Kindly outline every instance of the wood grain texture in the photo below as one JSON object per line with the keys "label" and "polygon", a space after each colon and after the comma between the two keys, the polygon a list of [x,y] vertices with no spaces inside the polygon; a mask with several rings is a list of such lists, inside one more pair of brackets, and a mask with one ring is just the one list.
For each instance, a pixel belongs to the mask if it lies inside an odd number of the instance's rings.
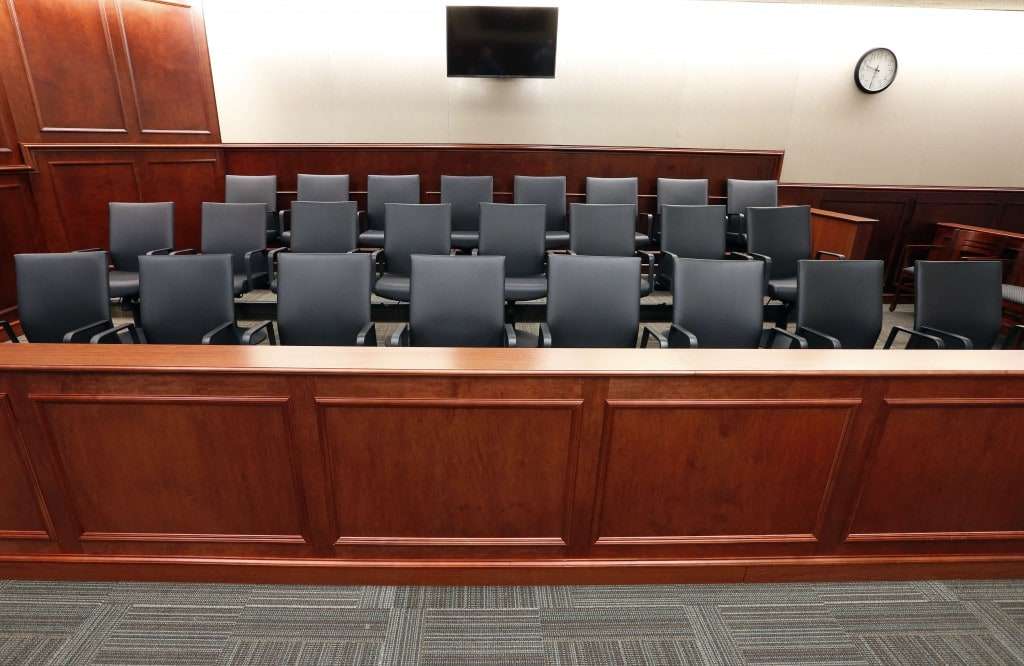
{"label": "wood grain texture", "polygon": [[9,399],[6,393],[0,393],[0,552],[8,551],[11,546],[8,542],[13,540],[50,541],[50,531],[47,512],[38,489],[38,481],[26,454],[24,441],[17,427]]}

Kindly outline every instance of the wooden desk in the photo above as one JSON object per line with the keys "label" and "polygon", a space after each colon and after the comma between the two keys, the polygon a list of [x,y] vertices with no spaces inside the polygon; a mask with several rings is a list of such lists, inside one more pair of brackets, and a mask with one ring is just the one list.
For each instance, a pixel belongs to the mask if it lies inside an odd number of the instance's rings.
{"label": "wooden desk", "polygon": [[811,213],[812,243],[812,254],[820,250],[842,253],[849,259],[865,259],[875,224],[879,221],[869,218],[812,208]]}
{"label": "wooden desk", "polygon": [[731,581],[1024,575],[1024,352],[344,349],[0,345],[0,577],[400,583],[515,583]]}

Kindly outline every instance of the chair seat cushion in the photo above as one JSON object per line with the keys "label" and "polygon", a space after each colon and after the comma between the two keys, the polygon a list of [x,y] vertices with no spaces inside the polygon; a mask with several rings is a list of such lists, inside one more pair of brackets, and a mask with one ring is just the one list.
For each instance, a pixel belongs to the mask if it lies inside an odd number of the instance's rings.
{"label": "chair seat cushion", "polygon": [[359,234],[358,240],[360,247],[380,248],[384,248],[384,230],[370,229]]}
{"label": "chair seat cushion", "polygon": [[1013,303],[1024,305],[1024,286],[1008,284],[1002,284],[1002,298]]}
{"label": "chair seat cushion", "polygon": [[399,301],[408,301],[410,290],[410,277],[386,273],[378,279],[373,288],[374,293],[381,297]]}
{"label": "chair seat cushion", "polygon": [[464,249],[472,249],[478,247],[479,243],[479,232],[471,231],[453,231],[451,234],[451,244],[453,248]]}
{"label": "chair seat cushion", "polygon": [[139,294],[139,274],[135,272],[112,270],[109,274],[109,289],[111,298],[118,298],[136,296]]}
{"label": "chair seat cushion", "polygon": [[546,249],[568,249],[570,245],[570,235],[568,231],[545,231],[545,243]]}
{"label": "chair seat cushion", "polygon": [[635,234],[635,244],[637,249],[646,249],[650,246],[651,242],[650,238],[645,234],[637,232]]}
{"label": "chair seat cushion", "polygon": [[546,275],[536,275],[538,276],[515,277],[505,277],[505,299],[512,301],[520,301],[533,300],[545,297],[547,293],[548,282]]}
{"label": "chair seat cushion", "polygon": [[773,279],[769,281],[770,294],[772,297],[785,302],[796,302],[798,290],[796,277],[780,279]]}
{"label": "chair seat cushion", "polygon": [[235,297],[241,296],[245,291],[246,275],[242,274],[238,274],[233,276],[233,292]]}

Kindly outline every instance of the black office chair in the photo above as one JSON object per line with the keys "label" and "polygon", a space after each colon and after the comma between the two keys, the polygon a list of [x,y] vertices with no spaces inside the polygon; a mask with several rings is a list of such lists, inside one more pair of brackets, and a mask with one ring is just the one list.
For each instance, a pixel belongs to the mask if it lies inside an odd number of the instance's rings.
{"label": "black office chair", "polygon": [[[993,349],[1002,326],[1002,263],[997,261],[920,261],[915,262],[915,317],[913,330],[898,325],[893,327],[883,347],[890,349],[900,332],[911,335],[906,348],[959,349]],[[1024,327],[1017,325],[1011,332],[1001,347],[1011,347]]]}
{"label": "black office chair", "polygon": [[727,198],[728,240],[730,247],[744,250],[747,246],[747,232],[746,213],[748,207],[778,207],[778,180],[757,180],[727,179]]}
{"label": "black office chair", "polygon": [[687,179],[657,178],[657,211],[655,215],[652,234],[652,241],[660,240],[661,219],[664,206],[669,205],[704,206],[708,204],[708,179]]}
{"label": "black office chair", "polygon": [[[548,261],[549,283],[546,322],[541,324],[538,347],[564,347],[617,348],[636,346],[639,332],[639,299],[635,286],[640,277],[640,259],[636,257],[613,257],[552,254]],[[660,346],[667,346],[667,341],[661,334],[651,331]]]}
{"label": "black office chair", "polygon": [[[586,204],[629,204],[633,206],[635,248],[646,249],[650,244],[653,227],[653,214],[639,214],[638,195],[638,177],[614,178],[586,177]],[[636,222],[638,218],[645,233],[636,231]],[[570,217],[570,233],[573,221]]]}
{"label": "black office chair", "polygon": [[281,345],[328,346],[377,346],[375,325],[371,320],[370,296],[373,271],[371,254],[362,253],[340,254],[307,254],[286,253],[279,257],[279,270],[277,320],[278,333]]}
{"label": "black office chair", "polygon": [[[347,174],[332,175],[320,174],[297,174],[297,195],[295,201],[310,202],[345,202],[350,201],[349,178]],[[280,238],[283,244],[289,245],[291,241],[291,210],[282,210],[280,216],[282,229]]]}
{"label": "black office chair", "polygon": [[592,256],[624,257],[641,256],[647,260],[648,268],[647,275],[640,280],[640,296],[648,296],[653,289],[655,278],[655,266],[653,252],[637,249],[634,239],[635,219],[635,209],[628,204],[585,204],[573,203],[570,207],[570,249],[574,254]]}
{"label": "black office chair", "polygon": [[[356,251],[358,244],[359,227],[357,205],[355,201],[294,201],[289,215],[292,225],[291,247],[287,248],[275,248],[269,251],[270,265],[273,270],[282,252],[309,253],[346,253]],[[277,274],[274,270],[275,277],[271,284],[272,290],[277,291]]]}
{"label": "black office chair", "polygon": [[408,325],[403,324],[392,336],[391,346],[457,347],[515,347],[516,336],[512,326],[504,323],[504,256],[446,256],[417,254],[411,257],[411,288]]}
{"label": "black office chair", "polygon": [[[18,254],[14,256],[17,285],[18,310],[24,335],[30,343],[88,343],[94,335],[113,327],[110,315],[110,301],[107,258],[105,252],[74,252],[72,253]],[[138,333],[133,324],[127,324],[118,329],[134,336]],[[9,325],[3,328],[13,343],[18,341]]]}
{"label": "black office chair", "polygon": [[384,249],[373,253],[378,275],[373,290],[378,296],[398,301],[409,301],[410,292],[411,255],[416,254],[450,255],[451,249],[451,204],[408,204],[388,203],[386,207],[386,221],[388,232],[384,239]]}
{"label": "black office chair", "polygon": [[[153,344],[258,344],[268,339],[272,345],[277,343],[272,321],[263,321],[247,329],[240,328],[236,323],[234,310],[232,257],[226,254],[201,255],[146,256],[140,259],[141,295],[141,341]],[[94,336],[93,342],[119,342],[118,329],[113,328]]]}
{"label": "black office chair", "polygon": [[545,208],[545,249],[568,249],[570,238],[567,222],[566,197],[566,180],[564,176],[518,176],[514,176],[514,203],[519,204],[543,204]]}
{"label": "black office chair", "polygon": [[452,247],[463,250],[475,248],[479,245],[480,227],[480,204],[493,202],[493,176],[457,176],[441,175],[440,201],[452,205]]}
{"label": "black office chair", "polygon": [[246,176],[240,175],[227,175],[225,183],[225,203],[258,203],[263,205],[265,210],[265,236],[264,243],[274,241],[279,238],[281,230],[280,216],[277,210],[277,175]]}
{"label": "black office chair", "polygon": [[[785,331],[774,330],[771,338],[766,336],[763,327],[763,268],[758,262],[721,259],[703,259],[679,258],[673,265],[673,318],[667,337],[669,347],[678,348],[756,348],[773,340],[776,335],[781,335],[797,348],[806,348],[806,341]],[[644,330],[640,345],[645,348],[653,329],[649,327]]]}
{"label": "black office chair", "polygon": [[658,275],[659,284],[670,286],[674,275],[673,261],[676,257],[702,259],[721,259],[727,256],[725,206],[717,205],[666,205],[660,208],[660,224],[659,245],[661,252]]}
{"label": "black office chair", "polygon": [[359,236],[360,247],[375,248],[383,248],[385,239],[385,219],[386,205],[390,203],[409,204],[418,204],[420,200],[420,175],[369,175],[367,183],[367,207],[363,229]]}
{"label": "black office chair", "polygon": [[259,204],[225,203],[203,202],[202,207],[202,239],[201,248],[203,254],[226,254],[231,256],[233,269],[233,294],[238,297],[250,290],[270,287],[268,250],[263,232],[263,212]]}
{"label": "black office chair", "polygon": [[801,259],[798,263],[798,283],[800,287],[797,300],[797,335],[807,340],[809,347],[827,349],[873,349],[878,339],[882,325],[883,262],[878,260],[818,261]]}
{"label": "black office chair", "polygon": [[[766,295],[783,303],[775,323],[778,327],[785,328],[791,311],[796,304],[798,293],[798,261],[811,258],[811,242],[810,209],[807,205],[769,208],[748,208],[746,214],[748,255],[765,262]],[[844,255],[819,249],[814,255],[814,260],[829,256],[839,259],[845,259]]]}
{"label": "black office chair", "polygon": [[481,205],[480,237],[478,254],[482,256],[492,255],[505,257],[505,299],[510,302],[525,301],[543,298],[547,292],[545,241],[545,207],[541,204],[506,204],[486,203]]}

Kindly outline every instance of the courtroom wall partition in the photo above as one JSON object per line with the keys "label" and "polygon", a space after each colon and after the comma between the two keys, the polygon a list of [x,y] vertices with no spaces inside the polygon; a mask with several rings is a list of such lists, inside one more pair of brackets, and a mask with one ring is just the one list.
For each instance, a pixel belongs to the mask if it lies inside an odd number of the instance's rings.
{"label": "courtroom wall partition", "polygon": [[0,345],[0,578],[148,579],[249,582],[519,584],[1024,576],[1024,442],[1024,352],[950,352],[418,349],[126,347]]}

